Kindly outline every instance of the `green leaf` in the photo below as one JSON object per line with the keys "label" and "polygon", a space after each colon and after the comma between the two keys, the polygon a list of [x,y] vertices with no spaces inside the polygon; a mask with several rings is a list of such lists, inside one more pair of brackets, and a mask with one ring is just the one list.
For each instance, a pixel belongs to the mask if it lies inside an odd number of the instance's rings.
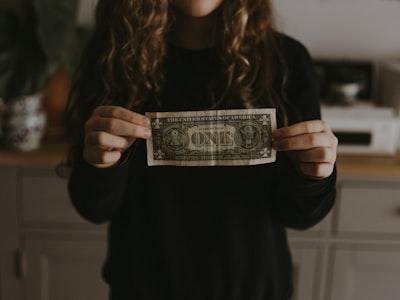
{"label": "green leaf", "polygon": [[78,66],[81,59],[82,52],[88,41],[90,37],[92,30],[89,28],[83,27],[79,27],[75,29],[73,36],[71,35],[66,47],[62,54],[62,61],[67,70],[70,74],[74,74]]}
{"label": "green leaf", "polygon": [[74,33],[76,25],[76,17],[78,6],[78,0],[33,0],[34,7],[37,15],[38,25],[38,35],[42,46],[49,60],[60,61],[64,50],[68,46],[68,42]]}

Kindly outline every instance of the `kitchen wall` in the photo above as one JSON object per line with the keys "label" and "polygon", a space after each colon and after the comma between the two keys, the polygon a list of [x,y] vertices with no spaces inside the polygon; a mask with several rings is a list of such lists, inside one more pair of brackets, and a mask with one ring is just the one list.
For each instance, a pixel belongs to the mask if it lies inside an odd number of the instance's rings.
{"label": "kitchen wall", "polygon": [[[93,18],[95,6],[97,2],[97,0],[80,0],[79,8],[77,18],[79,23],[83,25],[92,25],[93,23]],[[0,7],[3,7],[10,8],[18,12],[20,11],[20,5],[18,1],[12,0],[0,0]]]}
{"label": "kitchen wall", "polygon": [[275,8],[278,16],[277,21],[281,29],[302,41],[309,49],[313,56],[323,58],[383,60],[392,59],[400,59],[400,0],[274,0]]}
{"label": "kitchen wall", "polygon": [[94,12],[97,1],[98,0],[80,0],[80,3],[77,18],[79,24],[85,25],[89,25],[89,26],[93,25]]}
{"label": "kitchen wall", "polygon": [[[276,9],[278,25],[286,32],[301,40],[309,49],[314,56],[325,58],[348,58],[381,60],[392,59],[400,59],[400,0],[273,0]],[[97,0],[82,0],[78,16],[79,21],[86,24],[92,22],[92,13]]]}
{"label": "kitchen wall", "polygon": [[[370,59],[378,60],[395,59],[400,59],[400,0],[273,0],[277,13],[278,23],[281,29],[302,41],[315,57]],[[80,9],[78,15],[79,22],[85,24],[91,24],[95,4],[98,0],[81,0]],[[14,0],[1,0],[1,5],[16,7]]]}
{"label": "kitchen wall", "polygon": [[[400,78],[400,0],[272,0],[276,11],[278,28],[298,39],[305,44],[314,58],[367,60],[372,62],[375,66],[373,88],[375,98],[383,98],[377,92],[386,94],[378,81],[378,73],[385,70],[381,66],[386,65],[388,61],[396,60],[396,64],[390,63],[390,68],[396,70],[390,72],[395,72],[395,79]],[[81,0],[78,16],[79,23],[93,24],[93,13],[97,0]],[[391,103],[393,99],[381,99],[376,101]],[[396,98],[400,92],[396,92]]]}

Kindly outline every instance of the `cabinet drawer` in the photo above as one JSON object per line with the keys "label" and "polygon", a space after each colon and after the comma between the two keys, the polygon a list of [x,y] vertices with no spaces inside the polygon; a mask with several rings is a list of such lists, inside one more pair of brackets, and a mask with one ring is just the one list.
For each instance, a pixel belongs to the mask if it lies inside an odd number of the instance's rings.
{"label": "cabinet drawer", "polygon": [[340,192],[340,203],[338,207],[337,226],[338,232],[373,233],[381,233],[400,234],[400,185],[396,184],[372,183],[361,183],[357,184],[346,184],[341,187]]}
{"label": "cabinet drawer", "polygon": [[21,186],[22,213],[23,221],[28,222],[41,222],[74,223],[83,223],[84,221],[77,213],[74,209],[69,199],[67,191],[67,183],[66,179],[60,178],[52,171],[23,171],[20,182]]}

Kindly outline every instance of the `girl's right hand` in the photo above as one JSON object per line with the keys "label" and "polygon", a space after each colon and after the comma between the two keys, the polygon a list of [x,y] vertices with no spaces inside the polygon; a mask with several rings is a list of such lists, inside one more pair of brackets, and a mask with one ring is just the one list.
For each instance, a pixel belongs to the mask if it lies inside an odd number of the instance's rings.
{"label": "girl's right hand", "polygon": [[100,168],[107,168],[116,165],[119,161],[123,152],[131,146],[137,138],[148,139],[151,135],[150,124],[150,120],[143,115],[131,111],[122,107],[116,106],[100,106],[94,110],[93,114],[87,121],[85,125],[85,129],[84,148],[83,155],[86,162],[93,166]]}

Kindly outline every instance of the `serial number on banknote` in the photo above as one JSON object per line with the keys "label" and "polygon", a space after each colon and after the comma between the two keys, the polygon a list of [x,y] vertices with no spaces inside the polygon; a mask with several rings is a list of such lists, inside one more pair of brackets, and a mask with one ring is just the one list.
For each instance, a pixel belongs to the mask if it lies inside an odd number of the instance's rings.
{"label": "serial number on banknote", "polygon": [[276,158],[276,152],[272,147],[272,133],[276,128],[276,111],[272,108],[263,108],[261,109],[244,109],[176,112],[149,112],[145,115],[151,119],[151,125],[152,137],[147,140],[147,158],[149,166],[165,165],[186,166],[223,166],[253,165],[274,162]]}

